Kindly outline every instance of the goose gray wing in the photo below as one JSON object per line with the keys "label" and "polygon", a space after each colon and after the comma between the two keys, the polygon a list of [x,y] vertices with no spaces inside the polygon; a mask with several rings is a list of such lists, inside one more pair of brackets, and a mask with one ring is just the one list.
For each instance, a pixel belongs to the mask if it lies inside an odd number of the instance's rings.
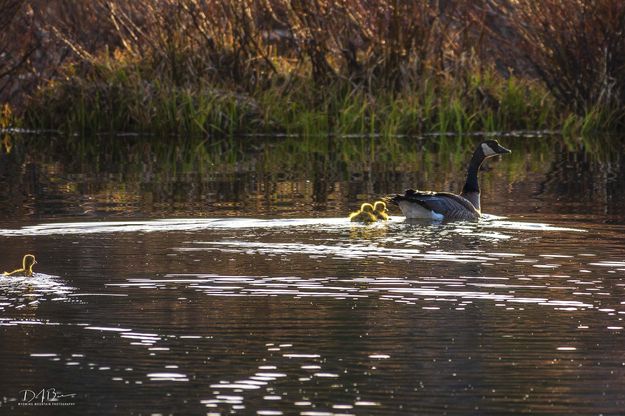
{"label": "goose gray wing", "polygon": [[471,202],[462,196],[450,193],[442,192],[416,191],[409,189],[402,195],[397,195],[390,200],[399,205],[402,202],[415,203],[430,211],[434,212],[441,215],[446,219],[465,220],[474,220],[480,218],[480,212],[475,208]]}

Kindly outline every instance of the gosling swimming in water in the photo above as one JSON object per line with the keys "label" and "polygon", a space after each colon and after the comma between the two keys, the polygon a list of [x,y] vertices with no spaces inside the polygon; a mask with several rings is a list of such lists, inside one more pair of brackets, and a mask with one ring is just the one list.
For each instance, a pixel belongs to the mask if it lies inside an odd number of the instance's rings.
{"label": "gosling swimming in water", "polygon": [[376,201],[373,206],[374,210],[374,214],[378,220],[387,220],[389,219],[388,210],[385,202],[381,201]]}
{"label": "gosling swimming in water", "polygon": [[30,254],[26,254],[23,258],[23,266],[21,269],[17,269],[11,272],[4,272],[3,275],[6,276],[33,277],[33,267],[37,262],[34,255]]}
{"label": "gosling swimming in water", "polygon": [[374,209],[372,205],[368,203],[363,203],[358,211],[352,212],[349,216],[350,221],[355,222],[361,222],[368,223],[377,221],[377,217],[374,214]]}

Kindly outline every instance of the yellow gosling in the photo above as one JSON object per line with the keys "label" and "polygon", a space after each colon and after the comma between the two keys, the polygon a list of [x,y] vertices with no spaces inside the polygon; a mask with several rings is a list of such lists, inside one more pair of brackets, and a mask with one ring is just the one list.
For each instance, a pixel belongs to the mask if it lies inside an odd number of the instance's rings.
{"label": "yellow gosling", "polygon": [[376,201],[373,206],[374,210],[374,214],[377,218],[378,219],[383,220],[387,220],[389,219],[388,210],[385,202],[381,201]]}
{"label": "yellow gosling", "polygon": [[37,262],[34,255],[30,254],[26,254],[23,258],[23,266],[21,269],[17,269],[11,272],[4,272],[3,275],[6,276],[20,276],[33,277],[33,267]]}
{"label": "yellow gosling", "polygon": [[358,211],[352,212],[349,216],[350,221],[355,222],[361,222],[368,223],[377,221],[377,217],[373,214],[373,206],[368,203],[363,203]]}

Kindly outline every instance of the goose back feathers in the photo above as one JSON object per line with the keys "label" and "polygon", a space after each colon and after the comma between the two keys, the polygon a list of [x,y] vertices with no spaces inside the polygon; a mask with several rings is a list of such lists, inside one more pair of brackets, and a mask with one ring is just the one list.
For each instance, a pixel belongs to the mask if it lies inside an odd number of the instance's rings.
{"label": "goose back feathers", "polygon": [[407,218],[424,218],[438,220],[446,219],[469,220],[474,220],[480,218],[480,213],[470,201],[463,197],[452,193],[423,191],[417,191],[410,189],[403,195],[396,195],[393,199]]}

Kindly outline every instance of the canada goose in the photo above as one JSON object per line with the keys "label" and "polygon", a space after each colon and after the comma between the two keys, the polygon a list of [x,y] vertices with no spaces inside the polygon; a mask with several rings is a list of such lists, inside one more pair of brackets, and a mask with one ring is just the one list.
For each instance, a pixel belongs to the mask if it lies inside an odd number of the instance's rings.
{"label": "canada goose", "polygon": [[495,140],[488,140],[479,144],[474,152],[468,167],[466,182],[460,195],[444,192],[418,191],[410,189],[406,191],[404,195],[396,195],[390,200],[397,204],[406,218],[420,218],[440,220],[444,219],[459,220],[477,220],[481,215],[480,192],[478,182],[478,172],[485,159],[501,154],[512,153],[509,149],[504,148]]}
{"label": "canada goose", "polygon": [[374,212],[373,206],[369,203],[363,203],[358,211],[352,212],[349,216],[350,221],[355,222],[363,222],[368,223],[377,221],[377,217],[374,215],[373,210]]}
{"label": "canada goose", "polygon": [[31,277],[33,276],[33,272],[32,268],[37,262],[34,255],[30,254],[26,254],[23,258],[23,266],[21,269],[17,269],[11,272],[4,272],[3,275],[6,276],[22,276]]}
{"label": "canada goose", "polygon": [[385,202],[381,201],[376,201],[373,206],[374,210],[374,215],[378,218],[376,219],[384,220],[388,220],[389,218],[387,207]]}

